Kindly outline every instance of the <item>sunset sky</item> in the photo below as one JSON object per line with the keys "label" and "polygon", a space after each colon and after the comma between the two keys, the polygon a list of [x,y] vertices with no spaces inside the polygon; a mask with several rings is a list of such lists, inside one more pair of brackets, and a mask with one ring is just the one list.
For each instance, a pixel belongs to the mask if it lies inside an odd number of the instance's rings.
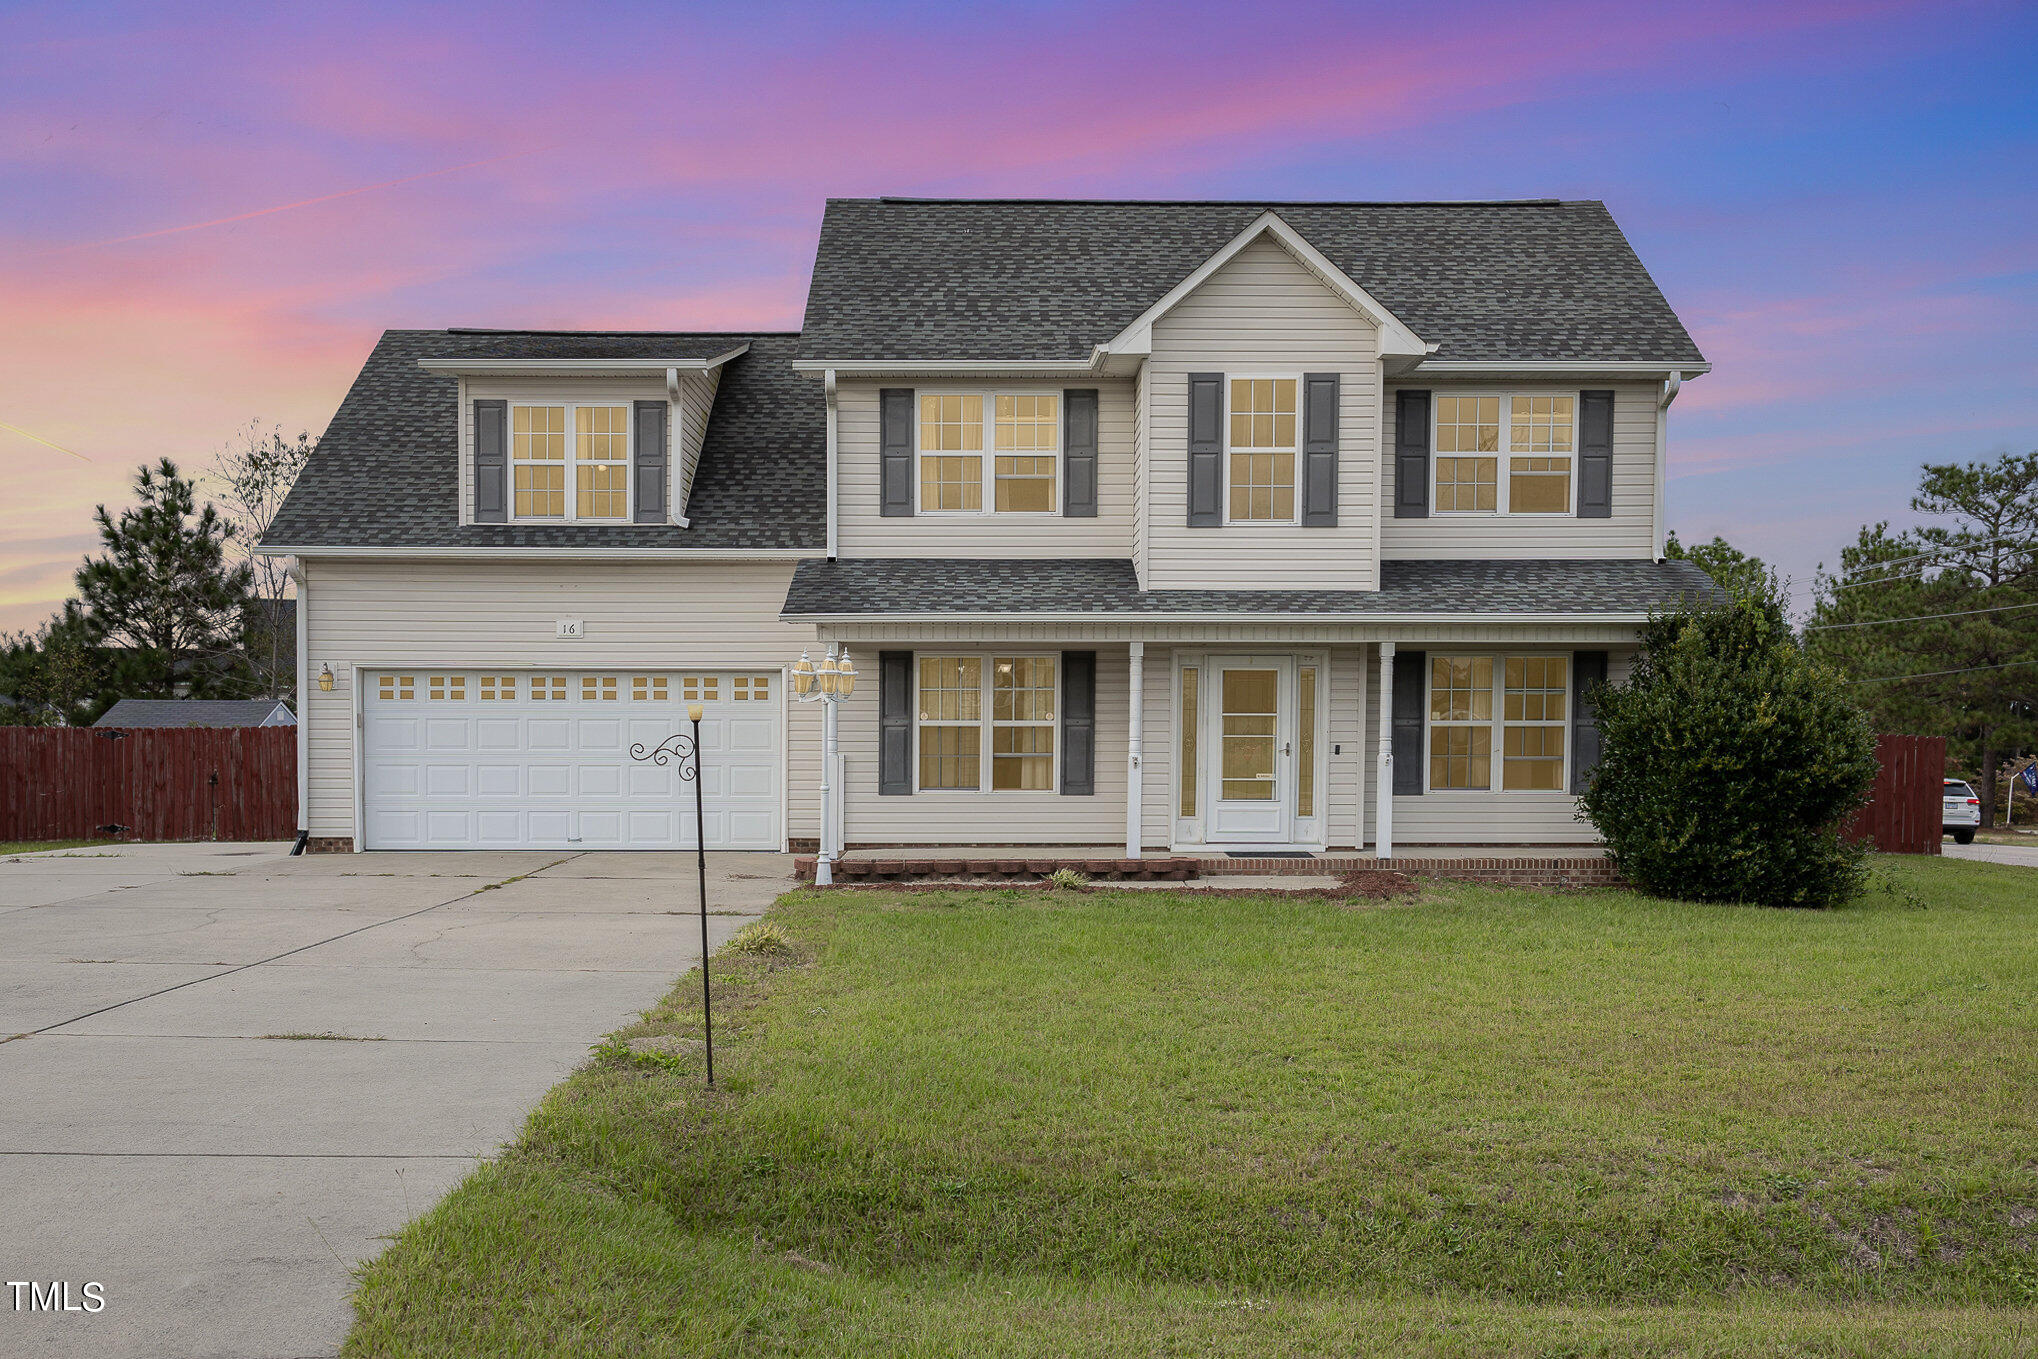
{"label": "sunset sky", "polygon": [[463,325],[648,329],[797,328],[824,196],[873,194],[1284,199],[1603,198],[1718,371],[1687,386],[1672,414],[1671,524],[1688,537],[1722,533],[1806,581],[1867,519],[1904,518],[1918,463],[2038,447],[2038,5],[1893,4],[962,5],[167,6],[0,3],[0,629],[34,625],[68,593],[97,502],[124,503],[135,464],[166,455],[195,468],[250,419],[319,432],[382,328]]}

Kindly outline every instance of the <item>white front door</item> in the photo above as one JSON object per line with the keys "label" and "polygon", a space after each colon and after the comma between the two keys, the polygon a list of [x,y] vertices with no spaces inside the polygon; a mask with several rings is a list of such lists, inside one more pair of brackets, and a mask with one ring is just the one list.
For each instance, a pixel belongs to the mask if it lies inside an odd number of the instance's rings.
{"label": "white front door", "polygon": [[780,675],[772,672],[705,671],[641,672],[424,670],[372,671],[362,676],[364,845],[366,849],[681,849],[695,845],[693,783],[679,778],[678,762],[632,758],[651,754],[670,737],[690,735],[688,703],[701,702],[701,781],[708,848],[780,850],[783,731]]}
{"label": "white front door", "polygon": [[1285,843],[1290,839],[1293,802],[1292,658],[1282,657],[1221,659],[1211,666],[1214,678],[1208,744],[1214,766],[1206,838],[1210,843]]}

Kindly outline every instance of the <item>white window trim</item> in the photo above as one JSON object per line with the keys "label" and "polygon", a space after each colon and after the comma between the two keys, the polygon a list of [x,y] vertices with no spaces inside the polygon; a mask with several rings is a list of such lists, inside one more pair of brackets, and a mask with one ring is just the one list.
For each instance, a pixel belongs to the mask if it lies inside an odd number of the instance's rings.
{"label": "white window trim", "polygon": [[[539,524],[585,523],[607,525],[627,525],[634,521],[635,469],[635,422],[634,403],[631,399],[570,401],[510,398],[507,403],[507,522]],[[565,513],[561,516],[518,516],[515,509],[515,470],[519,465],[540,466],[551,464],[519,459],[515,456],[515,413],[518,408],[565,407],[567,414],[565,457]],[[577,476],[578,410],[586,408],[619,406],[625,409],[624,514],[618,517],[582,517],[577,512]],[[590,465],[614,465],[608,461],[594,462]],[[671,478],[668,465],[668,491]]]}
{"label": "white window trim", "polygon": [[[1275,528],[1298,526],[1302,521],[1302,447],[1305,440],[1303,374],[1298,370],[1237,369],[1224,371],[1220,415],[1223,473],[1221,491],[1222,525],[1236,525],[1245,528]],[[1295,441],[1292,449],[1270,448],[1234,449],[1231,439],[1232,382],[1239,380],[1290,380],[1296,384]],[[1294,514],[1288,519],[1233,519],[1230,513],[1232,456],[1235,451],[1248,453],[1291,452],[1294,458],[1291,486],[1294,496]]]}
{"label": "white window trim", "polygon": [[[1581,404],[1576,390],[1523,388],[1497,391],[1434,389],[1431,404],[1429,494],[1430,514],[1436,517],[1504,517],[1551,521],[1577,517],[1580,488],[1579,445]],[[1573,398],[1572,447],[1564,456],[1570,461],[1570,494],[1568,507],[1562,512],[1514,512],[1510,507],[1511,480],[1509,462],[1511,456],[1556,457],[1555,453],[1512,453],[1511,448],[1511,411],[1513,397],[1566,396]],[[1437,467],[1442,457],[1480,457],[1486,455],[1438,451],[1437,438],[1440,421],[1440,397],[1459,397],[1497,396],[1500,404],[1499,450],[1495,455],[1497,462],[1496,507],[1492,510],[1441,510]]]}
{"label": "white window trim", "polygon": [[[914,515],[943,518],[975,518],[994,515],[1035,520],[1061,516],[1065,489],[1064,435],[1066,415],[1060,403],[1066,400],[1064,389],[1057,387],[1030,386],[1014,388],[943,387],[915,389],[912,422]],[[974,510],[927,509],[921,501],[921,398],[949,396],[976,396],[982,398],[981,508]],[[1010,456],[1051,456],[1055,464],[1053,493],[1048,511],[997,510],[995,506],[996,488],[996,399],[1000,396],[1049,396],[1057,397],[1056,446],[1050,454],[1040,450],[1007,450]],[[971,452],[948,453],[937,450],[928,456],[971,456]]]}
{"label": "white window trim", "polygon": [[[1452,648],[1427,650],[1424,657],[1422,770],[1424,793],[1442,795],[1530,797],[1539,798],[1571,797],[1572,723],[1575,701],[1576,667],[1574,651],[1491,651],[1474,648]],[[1493,665],[1489,784],[1486,789],[1438,787],[1431,782],[1432,691],[1433,658],[1491,659]],[[1504,789],[1505,729],[1505,665],[1510,659],[1563,658],[1567,663],[1563,708],[1562,765],[1558,789]],[[1472,722],[1442,724],[1448,726],[1477,726]],[[1555,723],[1516,723],[1520,725],[1545,726]]]}
{"label": "white window trim", "polygon": [[[1060,735],[1065,695],[1065,670],[1059,650],[931,648],[912,651],[912,748],[913,790],[915,795],[1055,797],[1061,795],[1064,750]],[[1048,723],[1006,723],[1017,726],[1049,725],[1054,735],[1050,786],[1045,789],[993,789],[992,785],[993,739],[993,660],[1000,659],[1052,659],[1055,663],[1055,717]],[[979,785],[975,789],[922,787],[919,739],[923,723],[919,717],[920,676],[919,663],[923,656],[980,660]],[[969,724],[929,721],[926,726],[965,726]]]}

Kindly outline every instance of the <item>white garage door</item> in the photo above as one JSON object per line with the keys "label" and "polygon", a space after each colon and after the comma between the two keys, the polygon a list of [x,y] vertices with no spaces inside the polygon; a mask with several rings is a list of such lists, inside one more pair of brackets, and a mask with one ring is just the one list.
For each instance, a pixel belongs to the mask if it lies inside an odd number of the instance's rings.
{"label": "white garage door", "polygon": [[671,736],[689,733],[686,707],[696,700],[704,705],[701,740],[706,840],[709,848],[781,850],[782,701],[780,675],[767,672],[513,672],[406,670],[368,673],[363,678],[365,846],[370,849],[474,849],[486,848],[689,849],[696,843],[692,784],[679,779],[679,763],[633,759],[633,746],[649,755]]}

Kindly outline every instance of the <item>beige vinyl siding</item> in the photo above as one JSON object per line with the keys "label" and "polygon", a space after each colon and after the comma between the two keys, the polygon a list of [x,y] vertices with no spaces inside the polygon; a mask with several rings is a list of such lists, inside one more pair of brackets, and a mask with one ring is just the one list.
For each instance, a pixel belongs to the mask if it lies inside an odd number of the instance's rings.
{"label": "beige vinyl siding", "polygon": [[[395,666],[510,667],[752,668],[776,671],[795,660],[812,633],[777,621],[794,563],[481,562],[317,559],[307,563],[308,659],[313,671],[330,664],[337,679],[332,693],[311,690],[308,715],[310,825],[314,836],[352,836],[355,811],[353,703],[356,671]],[[811,839],[817,834],[820,724],[816,705],[788,704],[788,836]],[[554,638],[555,619],[582,618],[586,635],[571,641]]]}
{"label": "beige vinyl siding", "polygon": [[[1374,589],[1378,583],[1375,531],[1379,431],[1377,329],[1276,242],[1264,238],[1248,246],[1154,324],[1150,359],[1146,526],[1147,588]],[[1336,372],[1340,373],[1339,526],[1333,529],[1255,524],[1187,528],[1187,375],[1192,372]]]}
{"label": "beige vinyl siding", "polygon": [[670,493],[674,498],[675,517],[684,517],[686,498],[690,495],[722,371],[718,368],[706,373],[686,373],[679,376],[680,399],[675,414],[676,428],[668,435],[677,442],[678,456],[670,473],[672,480]]}
{"label": "beige vinyl siding", "polygon": [[[1593,844],[1601,839],[1591,823],[1576,818],[1577,799],[1567,793],[1428,792],[1415,796],[1399,796],[1394,799],[1392,833],[1397,853],[1424,845],[1533,844]],[[1367,781],[1362,807],[1362,843],[1374,844],[1378,726],[1379,658],[1377,646],[1364,649],[1367,687],[1366,714]],[[1635,653],[1633,648],[1609,650],[1609,681],[1620,682],[1631,672]],[[1534,648],[1494,646],[1491,654],[1530,650],[1543,654],[1570,647],[1543,646]],[[1477,650],[1476,643],[1451,642],[1451,650]],[[1601,649],[1601,645],[1580,644],[1580,649]],[[1424,649],[1417,643],[1403,649]]]}
{"label": "beige vinyl siding", "polygon": [[1175,694],[1174,648],[1149,645],[1144,650],[1143,669],[1144,702],[1141,759],[1141,841],[1145,851],[1164,852],[1169,849],[1173,832],[1177,791],[1174,780],[1178,754]]}
{"label": "beige vinyl siding", "polygon": [[[1418,382],[1388,387],[1383,403],[1381,556],[1387,558],[1641,558],[1654,555],[1655,456],[1658,409],[1655,383],[1441,383],[1428,387]],[[1572,515],[1432,515],[1426,518],[1394,518],[1395,392],[1404,385],[1445,395],[1572,393],[1586,389],[1615,391],[1611,518],[1579,518]],[[1500,451],[1501,474],[1506,476],[1506,450]]]}
{"label": "beige vinyl siding", "polygon": [[[668,395],[662,373],[654,378],[547,378],[463,377],[458,409],[460,522],[474,523],[474,445],[473,404],[476,400],[501,399],[517,404],[605,403],[627,404],[642,400],[667,401]],[[699,458],[719,379],[719,370],[711,374],[685,373],[680,376],[681,401],[673,413],[668,435],[676,452],[668,467],[668,495],[677,498],[683,477],[689,480]]]}
{"label": "beige vinyl siding", "polygon": [[1151,464],[1150,445],[1151,422],[1146,417],[1150,399],[1150,365],[1142,363],[1135,382],[1134,401],[1134,499],[1131,532],[1131,552],[1136,578],[1143,589],[1146,585],[1148,564],[1147,520],[1149,511],[1148,478]]}
{"label": "beige vinyl siding", "polygon": [[[1122,845],[1124,836],[1128,720],[1128,652],[1126,646],[1097,645],[1097,653],[1095,794],[1065,797],[1058,792],[917,792],[910,795],[882,795],[878,793],[879,648],[854,646],[850,653],[862,677],[855,694],[840,706],[838,741],[845,777],[844,839],[847,845],[1017,844]],[[1062,649],[1049,643],[994,648],[951,642],[889,649],[915,649],[926,654],[1053,654]]]}
{"label": "beige vinyl siding", "polygon": [[[915,391],[1033,392],[1095,387],[1099,392],[1098,516],[1066,519],[1059,514],[939,514],[888,518],[881,516],[879,390],[913,385],[905,382],[838,381],[838,547],[843,557],[1126,557],[1130,552],[1135,478],[1133,385],[1121,379],[1066,383],[943,381],[920,384]],[[1058,475],[1056,490],[1057,508],[1063,491]]]}

